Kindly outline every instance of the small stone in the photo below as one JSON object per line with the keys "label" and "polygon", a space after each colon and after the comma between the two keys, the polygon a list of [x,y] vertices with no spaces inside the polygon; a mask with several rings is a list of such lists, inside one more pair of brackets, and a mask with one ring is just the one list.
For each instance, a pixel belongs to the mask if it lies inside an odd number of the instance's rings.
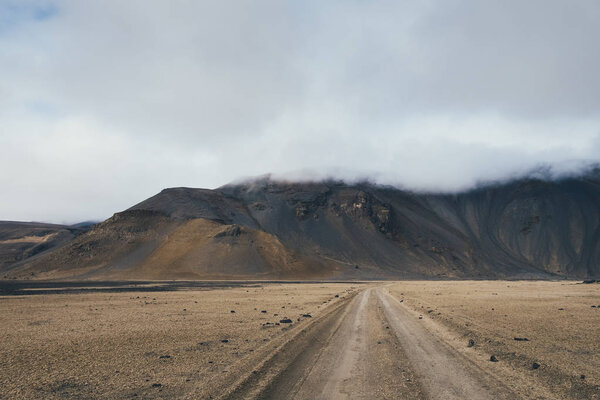
{"label": "small stone", "polygon": [[419,319],[423,319],[423,316],[421,315],[420,314]]}
{"label": "small stone", "polygon": [[498,362],[498,360],[495,355],[491,355],[490,360],[492,362]]}

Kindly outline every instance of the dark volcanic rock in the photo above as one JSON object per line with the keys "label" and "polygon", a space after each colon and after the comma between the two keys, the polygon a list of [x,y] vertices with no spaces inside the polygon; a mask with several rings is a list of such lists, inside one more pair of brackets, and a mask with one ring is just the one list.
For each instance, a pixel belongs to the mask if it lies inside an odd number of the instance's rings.
{"label": "dark volcanic rock", "polygon": [[299,183],[279,182],[266,178],[213,190],[184,188],[168,189],[80,233],[72,233],[56,246],[39,243],[22,247],[0,227],[0,257],[4,247],[6,256],[0,263],[0,277],[38,279],[46,272],[52,273],[51,278],[85,277],[90,278],[123,276],[158,279],[243,279],[376,278],[539,278],[570,277],[593,283],[600,279],[600,195],[600,171],[594,170],[585,175],[552,181],[530,178],[485,186],[455,194],[415,193],[364,183],[350,185],[339,182]]}
{"label": "dark volcanic rock", "polygon": [[232,226],[227,226],[225,229],[218,233],[213,236],[217,238],[220,237],[236,237],[242,234],[242,229],[237,225],[230,225]]}

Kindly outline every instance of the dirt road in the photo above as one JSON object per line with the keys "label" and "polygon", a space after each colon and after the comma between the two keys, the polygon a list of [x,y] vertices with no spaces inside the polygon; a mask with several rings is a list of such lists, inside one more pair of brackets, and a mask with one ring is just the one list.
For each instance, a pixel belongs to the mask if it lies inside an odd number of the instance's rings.
{"label": "dirt road", "polygon": [[287,348],[277,354],[247,382],[231,394],[229,398],[298,399],[512,399],[520,398],[499,380],[445,343],[427,330],[418,316],[406,308],[383,287],[373,287],[365,290],[343,304],[320,321],[316,321],[301,337],[289,342]]}
{"label": "dirt road", "polygon": [[422,384],[428,398],[433,399],[515,399],[515,394],[510,392],[508,388],[495,378],[455,351],[429,332],[415,316],[402,306],[398,299],[394,298],[382,289],[377,289],[377,295],[382,304],[385,311],[385,315],[402,344],[408,358]]}

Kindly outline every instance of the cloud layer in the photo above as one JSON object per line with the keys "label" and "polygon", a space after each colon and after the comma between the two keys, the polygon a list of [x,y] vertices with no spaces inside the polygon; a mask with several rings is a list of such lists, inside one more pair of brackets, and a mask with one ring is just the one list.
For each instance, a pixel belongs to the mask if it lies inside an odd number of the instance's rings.
{"label": "cloud layer", "polygon": [[461,190],[482,180],[499,179],[545,164],[567,171],[600,157],[600,27],[600,5],[595,1],[431,1],[417,2],[307,1],[171,2],[137,1],[0,1],[0,187],[0,219],[65,222],[106,217],[169,186],[216,187],[243,176],[271,173],[282,175],[306,171],[307,176],[369,177],[379,182],[419,190]]}

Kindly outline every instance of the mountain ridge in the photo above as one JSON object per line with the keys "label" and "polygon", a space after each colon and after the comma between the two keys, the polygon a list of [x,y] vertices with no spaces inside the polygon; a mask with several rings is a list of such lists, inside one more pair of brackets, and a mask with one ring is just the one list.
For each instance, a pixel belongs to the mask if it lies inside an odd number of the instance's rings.
{"label": "mountain ridge", "polygon": [[445,279],[522,278],[595,278],[600,276],[600,180],[595,170],[587,175],[548,181],[531,178],[477,187],[465,192],[446,194],[418,193],[367,183],[346,184],[340,181],[286,182],[263,177],[250,182],[231,184],[212,190],[180,187],[166,189],[97,225],[67,242],[35,257],[0,268],[0,275],[8,278],[155,279],[400,279],[435,278]]}

